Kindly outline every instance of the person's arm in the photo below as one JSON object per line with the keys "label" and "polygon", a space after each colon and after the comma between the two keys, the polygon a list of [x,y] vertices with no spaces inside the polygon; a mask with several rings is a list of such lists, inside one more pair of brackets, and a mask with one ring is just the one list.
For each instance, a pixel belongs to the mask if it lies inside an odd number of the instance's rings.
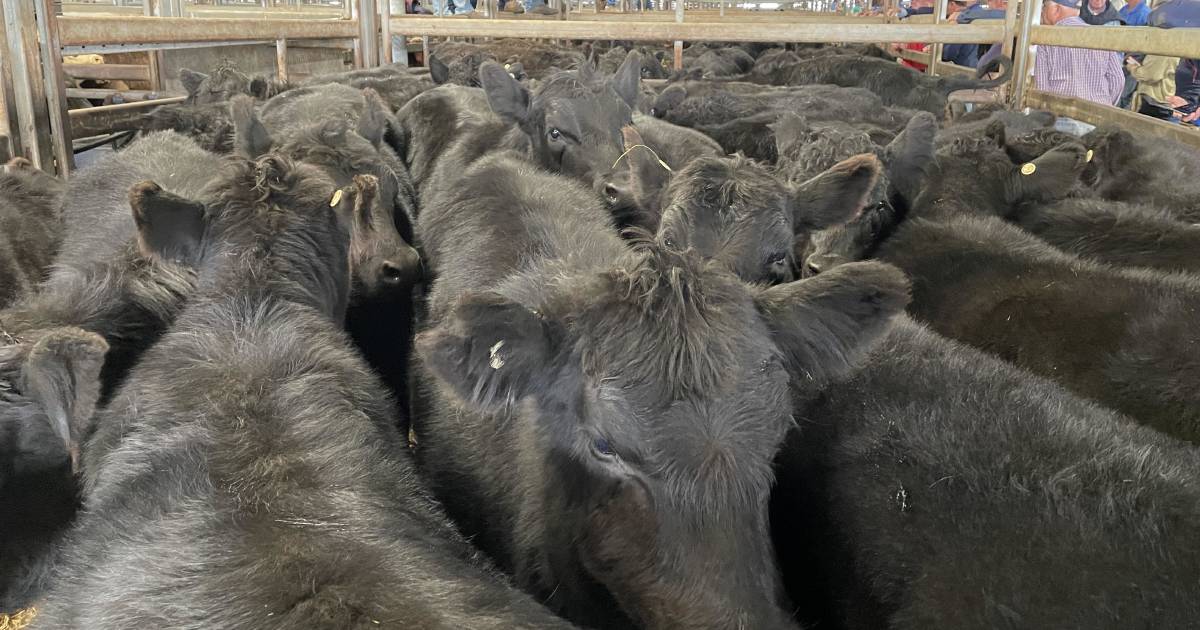
{"label": "person's arm", "polygon": [[1131,74],[1139,83],[1154,84],[1160,83],[1166,79],[1166,73],[1169,67],[1169,58],[1155,55],[1147,55],[1143,62],[1137,65],[1131,64],[1127,65]]}
{"label": "person's arm", "polygon": [[1121,56],[1114,56],[1111,52],[1106,55],[1105,73],[1105,77],[1109,85],[1110,104],[1115,105],[1120,99],[1124,90],[1125,80],[1120,61]]}

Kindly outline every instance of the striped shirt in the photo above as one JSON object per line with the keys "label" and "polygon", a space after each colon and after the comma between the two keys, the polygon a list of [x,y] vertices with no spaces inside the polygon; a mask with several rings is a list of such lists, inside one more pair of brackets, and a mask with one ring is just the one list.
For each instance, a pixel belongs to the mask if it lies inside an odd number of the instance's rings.
{"label": "striped shirt", "polygon": [[[1038,46],[1035,70],[1035,86],[1038,90],[1087,100],[1113,106],[1122,94],[1124,83],[1124,76],[1121,64],[1121,58],[1110,51],[1093,50],[1053,46]],[[1055,26],[1088,26],[1080,17],[1070,17],[1058,22]]]}

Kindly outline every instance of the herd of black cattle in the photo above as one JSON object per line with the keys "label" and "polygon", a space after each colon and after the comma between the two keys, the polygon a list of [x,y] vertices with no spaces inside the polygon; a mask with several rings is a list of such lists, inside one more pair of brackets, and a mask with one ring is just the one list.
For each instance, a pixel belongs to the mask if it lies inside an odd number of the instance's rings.
{"label": "herd of black cattle", "polygon": [[14,158],[0,178],[0,613],[36,605],[33,628],[644,628],[652,630],[848,628],[1184,629],[1200,625],[1200,215],[1200,154],[1103,127],[1080,139],[1053,130],[1053,115],[947,106],[950,91],[996,85],[1006,78],[952,81],[915,74],[872,47],[690,46],[683,72],[668,75],[663,50],[500,42],[441,44],[427,72],[386,66],[282,84],[227,68],[182,74],[189,101],[153,111],[133,141],[61,182]]}

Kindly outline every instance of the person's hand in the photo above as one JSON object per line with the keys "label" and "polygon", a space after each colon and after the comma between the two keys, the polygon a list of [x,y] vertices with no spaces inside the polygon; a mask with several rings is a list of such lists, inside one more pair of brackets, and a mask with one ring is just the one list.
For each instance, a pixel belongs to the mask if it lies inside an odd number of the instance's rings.
{"label": "person's hand", "polygon": [[1127,56],[1125,59],[1125,64],[1131,67],[1137,67],[1141,65],[1136,59],[1131,56]]}
{"label": "person's hand", "polygon": [[1182,121],[1186,123],[1190,123],[1196,121],[1200,116],[1200,110],[1198,110],[1184,116]]}
{"label": "person's hand", "polygon": [[1187,101],[1181,97],[1174,95],[1167,98],[1167,103],[1170,107],[1175,108],[1183,107],[1187,105]]}

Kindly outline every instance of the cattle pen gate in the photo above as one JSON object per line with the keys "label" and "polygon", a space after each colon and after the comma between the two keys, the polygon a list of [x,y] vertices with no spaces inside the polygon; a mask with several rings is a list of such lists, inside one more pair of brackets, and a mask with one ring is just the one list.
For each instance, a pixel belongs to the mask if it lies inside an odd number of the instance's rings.
{"label": "cattle pen gate", "polygon": [[[731,3],[660,0],[658,10],[630,11],[626,0],[622,10],[599,11],[599,4],[553,0],[560,12],[552,16],[501,17],[494,0],[481,0],[480,10],[468,18],[450,18],[392,14],[389,0],[343,0],[340,6],[306,11],[294,0],[283,11],[237,11],[207,6],[192,6],[189,17],[181,0],[144,0],[143,6],[126,7],[112,0],[111,16],[65,11],[63,0],[3,0],[4,30],[0,30],[3,70],[0,79],[0,150],[27,157],[44,170],[66,175],[73,167],[73,141],[132,128],[139,115],[158,105],[182,99],[158,91],[164,81],[161,55],[164,50],[259,44],[275,45],[276,75],[283,80],[289,76],[289,47],[320,47],[353,51],[354,67],[365,68],[393,62],[392,35],[422,39],[427,53],[429,38],[526,38],[556,40],[620,40],[674,43],[674,64],[680,68],[683,42],[875,43],[920,41],[935,45],[931,53],[906,52],[904,57],[929,64],[931,74],[963,73],[969,70],[938,61],[942,44],[1002,42],[1015,63],[1014,81],[1003,89],[1009,106],[1040,108],[1092,124],[1116,124],[1141,134],[1171,138],[1200,148],[1200,131],[1146,117],[1129,111],[1030,89],[1031,46],[1042,44],[1192,58],[1200,58],[1200,30],[1139,27],[1079,28],[1033,25],[1039,0],[1011,1],[1003,20],[982,20],[969,24],[945,23],[947,0],[939,0],[933,16],[917,16],[901,22],[883,16],[857,17],[846,12],[748,10]],[[155,90],[120,93],[129,102],[77,109],[68,108],[69,98],[101,98],[118,94],[116,90],[90,90],[66,87],[67,78],[146,79]],[[148,65],[114,64],[87,67],[63,63],[64,55],[125,53],[148,52]]]}

